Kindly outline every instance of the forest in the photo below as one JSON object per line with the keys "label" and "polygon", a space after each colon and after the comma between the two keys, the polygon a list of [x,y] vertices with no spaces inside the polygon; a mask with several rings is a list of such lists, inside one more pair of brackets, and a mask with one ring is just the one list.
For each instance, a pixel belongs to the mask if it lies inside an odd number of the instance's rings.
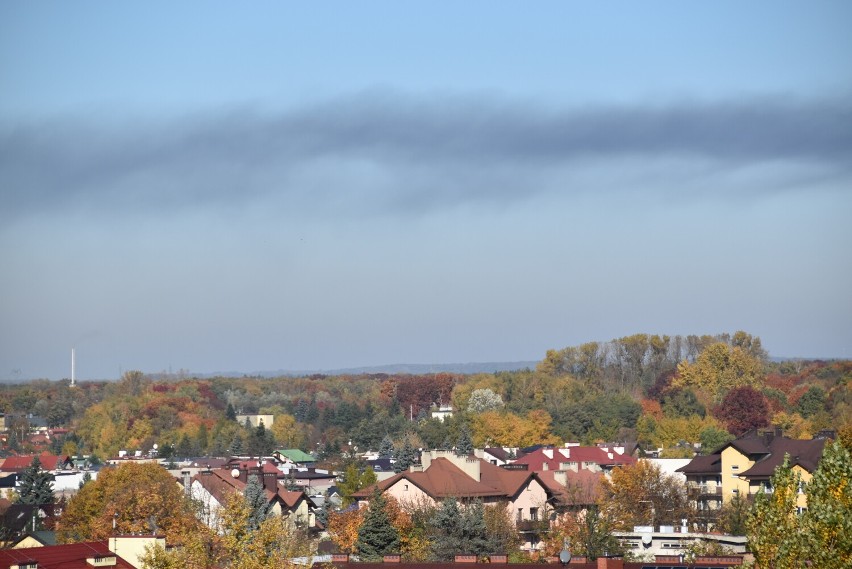
{"label": "forest", "polygon": [[[316,454],[320,461],[333,461],[347,451],[375,449],[388,440],[396,447],[451,448],[465,431],[476,446],[525,447],[538,444],[617,442],[637,442],[644,452],[660,452],[663,457],[691,457],[698,443],[706,452],[751,429],[772,424],[781,426],[789,437],[806,438],[824,429],[837,429],[845,439],[852,428],[852,362],[845,360],[772,362],[757,336],[740,331],[731,334],[675,336],[641,334],[547,351],[535,369],[475,374],[376,374],[264,378],[247,376],[202,378],[128,371],[118,381],[78,382],[38,380],[0,386],[0,413],[6,414],[7,438],[2,451],[5,455],[40,450],[26,435],[32,417],[69,431],[64,437],[53,437],[47,450],[72,455],[114,456],[120,450],[150,452],[156,442],[163,457],[259,455],[277,448],[299,448]],[[253,429],[234,421],[236,414],[274,414],[273,426]],[[454,415],[443,422],[430,417],[433,407],[452,404]]]}

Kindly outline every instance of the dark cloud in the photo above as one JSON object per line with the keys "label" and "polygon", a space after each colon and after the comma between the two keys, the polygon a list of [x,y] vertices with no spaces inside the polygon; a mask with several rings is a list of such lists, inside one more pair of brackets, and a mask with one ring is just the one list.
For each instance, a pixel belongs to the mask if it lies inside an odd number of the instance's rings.
{"label": "dark cloud", "polygon": [[127,207],[152,211],[249,203],[272,194],[308,204],[348,193],[371,208],[426,208],[447,202],[519,199],[555,185],[547,177],[581,163],[617,164],[622,160],[697,160],[723,168],[778,162],[818,164],[823,172],[847,173],[852,160],[852,104],[842,100],[796,103],[773,100],[752,100],[744,103],[686,104],[654,108],[621,107],[562,110],[536,109],[517,103],[468,98],[437,102],[384,95],[365,95],[277,114],[240,109],[166,121],[110,121],[60,119],[0,126],[0,200],[7,219],[43,211],[75,207],[108,209]]}

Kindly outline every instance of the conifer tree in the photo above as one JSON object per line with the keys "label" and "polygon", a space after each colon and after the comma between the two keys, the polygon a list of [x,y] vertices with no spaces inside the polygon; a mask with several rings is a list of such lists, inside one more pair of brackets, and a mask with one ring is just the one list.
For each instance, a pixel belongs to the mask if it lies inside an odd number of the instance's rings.
{"label": "conifer tree", "polygon": [[394,464],[394,472],[399,473],[409,469],[416,461],[416,457],[417,453],[407,438],[403,445],[403,446],[397,454],[396,462]]}
{"label": "conifer tree", "polygon": [[267,518],[268,512],[268,504],[263,487],[257,474],[249,477],[244,493],[244,497],[249,510],[247,521],[249,531],[254,531],[258,529],[263,521]]}
{"label": "conifer tree", "polygon": [[356,544],[357,551],[362,561],[374,561],[381,560],[383,555],[400,553],[400,537],[398,531],[393,525],[386,509],[386,500],[377,488],[371,497],[369,506],[363,522],[358,531],[358,538]]}
{"label": "conifer tree", "polygon": [[50,504],[54,502],[53,486],[52,477],[49,472],[42,469],[40,459],[36,455],[29,466],[22,472],[19,489],[20,503],[37,505],[46,504]]}
{"label": "conifer tree", "polygon": [[462,425],[462,426],[458,441],[456,445],[456,454],[460,456],[468,456],[473,453],[474,447],[471,438],[470,432],[466,424]]}
{"label": "conifer tree", "polygon": [[378,450],[379,457],[394,456],[394,448],[393,441],[389,435],[386,435],[382,440]]}

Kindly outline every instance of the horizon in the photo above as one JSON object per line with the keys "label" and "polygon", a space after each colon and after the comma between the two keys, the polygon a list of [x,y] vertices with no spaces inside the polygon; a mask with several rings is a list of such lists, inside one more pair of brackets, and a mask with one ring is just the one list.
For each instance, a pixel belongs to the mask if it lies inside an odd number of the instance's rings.
{"label": "horizon", "polygon": [[805,5],[788,0],[687,6],[666,2],[597,6],[543,2],[533,10],[478,2],[302,6],[261,2],[246,10],[220,1],[131,5],[91,0],[78,3],[8,3],[0,6],[0,365],[0,377],[59,378],[70,374],[70,349],[77,348],[77,377],[119,377],[122,370],[343,369],[390,361],[461,362],[538,361],[548,350],[650,330],[675,335],[743,329],[760,338],[771,353],[852,359],[852,33],[852,3],[830,0]]}

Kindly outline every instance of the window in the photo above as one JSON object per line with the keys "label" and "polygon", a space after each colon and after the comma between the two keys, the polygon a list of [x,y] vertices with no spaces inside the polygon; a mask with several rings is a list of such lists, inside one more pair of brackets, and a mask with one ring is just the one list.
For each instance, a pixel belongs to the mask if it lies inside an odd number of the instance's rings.
{"label": "window", "polygon": [[404,486],[404,491],[408,491],[409,490],[409,486],[410,485],[406,484]]}
{"label": "window", "polygon": [[538,521],[538,513],[539,509],[536,507],[531,507],[530,510],[530,520],[534,521]]}
{"label": "window", "polygon": [[523,510],[522,508],[518,508],[517,513],[517,521],[522,521],[523,519]]}

